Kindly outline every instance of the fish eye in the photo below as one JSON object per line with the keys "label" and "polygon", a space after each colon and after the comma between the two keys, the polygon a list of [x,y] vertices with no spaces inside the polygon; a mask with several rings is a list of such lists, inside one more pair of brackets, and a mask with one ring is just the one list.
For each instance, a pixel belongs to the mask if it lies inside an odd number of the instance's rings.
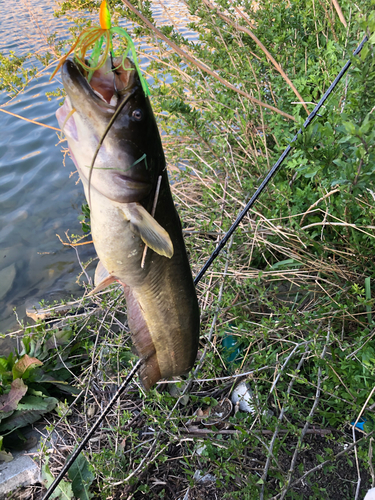
{"label": "fish eye", "polygon": [[142,120],[143,116],[143,114],[141,110],[139,109],[137,109],[132,112],[132,116],[138,121]]}

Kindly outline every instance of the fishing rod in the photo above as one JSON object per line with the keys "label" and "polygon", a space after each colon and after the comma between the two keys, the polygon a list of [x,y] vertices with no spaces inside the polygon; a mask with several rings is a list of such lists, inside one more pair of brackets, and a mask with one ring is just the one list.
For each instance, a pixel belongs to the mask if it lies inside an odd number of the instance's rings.
{"label": "fishing rod", "polygon": [[103,420],[108,414],[111,409],[131,381],[138,370],[145,361],[144,358],[140,358],[131,370],[116,392],[111,400],[100,416],[81,442],[69,458],[60,472],[48,489],[42,500],[48,500],[57,487],[80,453],[83,450],[87,443],[98,428]]}
{"label": "fishing rod", "polygon": [[[293,148],[293,144],[301,133],[309,126],[325,102],[342,78],[352,63],[349,59],[333,82],[325,93],[294,137],[291,142],[286,148],[269,172],[245,207],[239,214],[237,218],[228,231],[224,236],[215,249],[206,263],[195,278],[193,283],[196,285],[200,282],[205,273],[220,253],[233,233],[257,200],[260,195],[277,172],[282,164]],[[365,36],[353,54],[355,56],[359,54],[369,37]]]}
{"label": "fishing rod", "polygon": [[[243,210],[240,212],[235,221],[219,243],[204,266],[194,280],[194,284],[197,285],[226,244],[229,239],[245,216],[277,172],[282,164],[289,154],[293,147],[293,143],[297,140],[298,136],[309,126],[323,105],[347,71],[351,64],[351,60],[348,60],[328,89],[292,140],[271,169]],[[48,500],[87,443],[111,409],[133,378],[145,360],[141,357],[129,373],[105,409],[95,423],[73,453],[69,458],[60,472],[46,492],[42,500]],[[358,55],[369,37],[365,36],[352,55]],[[90,175],[94,165],[97,153],[99,149],[97,147],[91,166]],[[101,145],[110,126],[105,132],[100,142]],[[115,120],[112,118],[111,126]]]}

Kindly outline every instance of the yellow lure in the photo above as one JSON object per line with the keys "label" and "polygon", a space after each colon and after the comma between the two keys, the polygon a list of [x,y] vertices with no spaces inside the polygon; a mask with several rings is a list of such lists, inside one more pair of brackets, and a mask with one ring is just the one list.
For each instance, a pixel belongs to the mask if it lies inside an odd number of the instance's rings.
{"label": "yellow lure", "polygon": [[[146,81],[142,75],[137,58],[135,47],[133,41],[124,28],[117,26],[111,28],[111,19],[106,0],[102,0],[99,11],[99,17],[100,27],[96,26],[85,28],[78,37],[76,41],[65,55],[61,57],[57,66],[51,77],[51,80],[72,52],[82,68],[88,72],[87,79],[90,80],[93,73],[104,65],[109,54],[114,57],[112,41],[113,34],[123,37],[127,40],[127,47],[122,56],[122,61],[120,65],[125,68],[124,63],[125,59],[129,53],[131,54],[144,91],[147,97],[150,93]],[[85,58],[87,52],[92,46],[92,51],[88,65]]]}
{"label": "yellow lure", "polygon": [[103,0],[100,6],[99,13],[99,17],[100,25],[102,29],[109,30],[111,27],[111,19],[109,9],[108,9],[106,0]]}

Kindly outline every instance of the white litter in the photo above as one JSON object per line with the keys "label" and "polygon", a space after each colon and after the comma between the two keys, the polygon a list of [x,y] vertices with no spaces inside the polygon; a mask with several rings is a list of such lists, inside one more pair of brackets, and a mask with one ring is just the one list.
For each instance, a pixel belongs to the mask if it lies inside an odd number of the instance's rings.
{"label": "white litter", "polygon": [[238,404],[240,410],[246,412],[251,413],[255,413],[255,408],[252,395],[252,390],[248,386],[246,382],[242,382],[237,385],[233,391],[231,396],[231,400],[234,405]]}
{"label": "white litter", "polygon": [[367,493],[364,499],[365,500],[375,500],[375,488],[371,488]]}
{"label": "white litter", "polygon": [[201,456],[205,450],[206,449],[206,445],[199,445],[198,447],[197,445],[196,451],[197,455]]}
{"label": "white litter", "polygon": [[202,484],[216,481],[216,477],[210,474],[207,474],[203,475],[202,471],[198,470],[196,470],[194,474],[193,479],[198,483]]}

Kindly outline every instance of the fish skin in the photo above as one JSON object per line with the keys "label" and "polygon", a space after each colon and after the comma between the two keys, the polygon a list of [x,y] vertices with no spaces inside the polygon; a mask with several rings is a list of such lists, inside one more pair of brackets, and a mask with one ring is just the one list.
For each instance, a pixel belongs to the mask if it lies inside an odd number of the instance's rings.
{"label": "fish skin", "polygon": [[[196,358],[199,339],[199,308],[194,284],[183,238],[181,223],[173,202],[165,166],[165,160],[159,133],[149,100],[145,97],[136,71],[128,72],[124,94],[128,101],[109,132],[98,155],[92,175],[89,197],[88,182],[89,167],[99,139],[115,110],[94,93],[73,62],[68,60],[62,67],[62,80],[68,97],[67,110],[57,112],[60,125],[64,123],[69,107],[77,109],[64,126],[69,147],[83,183],[87,200],[90,200],[91,228],[95,248],[101,262],[110,275],[123,284],[128,310],[128,323],[138,355],[146,359],[140,371],[141,380],[147,390],[159,380],[187,373],[192,367]],[[135,206],[138,214],[144,209],[150,213],[153,205],[157,180],[162,175],[161,185],[154,218],[158,226],[165,230],[173,247],[173,255],[169,258],[148,248],[143,269],[141,263],[145,244],[138,230],[136,232],[128,210]],[[132,119],[133,110],[142,110],[143,119],[139,122]],[[162,240],[166,236],[155,227]],[[136,163],[144,154],[146,159]]]}

